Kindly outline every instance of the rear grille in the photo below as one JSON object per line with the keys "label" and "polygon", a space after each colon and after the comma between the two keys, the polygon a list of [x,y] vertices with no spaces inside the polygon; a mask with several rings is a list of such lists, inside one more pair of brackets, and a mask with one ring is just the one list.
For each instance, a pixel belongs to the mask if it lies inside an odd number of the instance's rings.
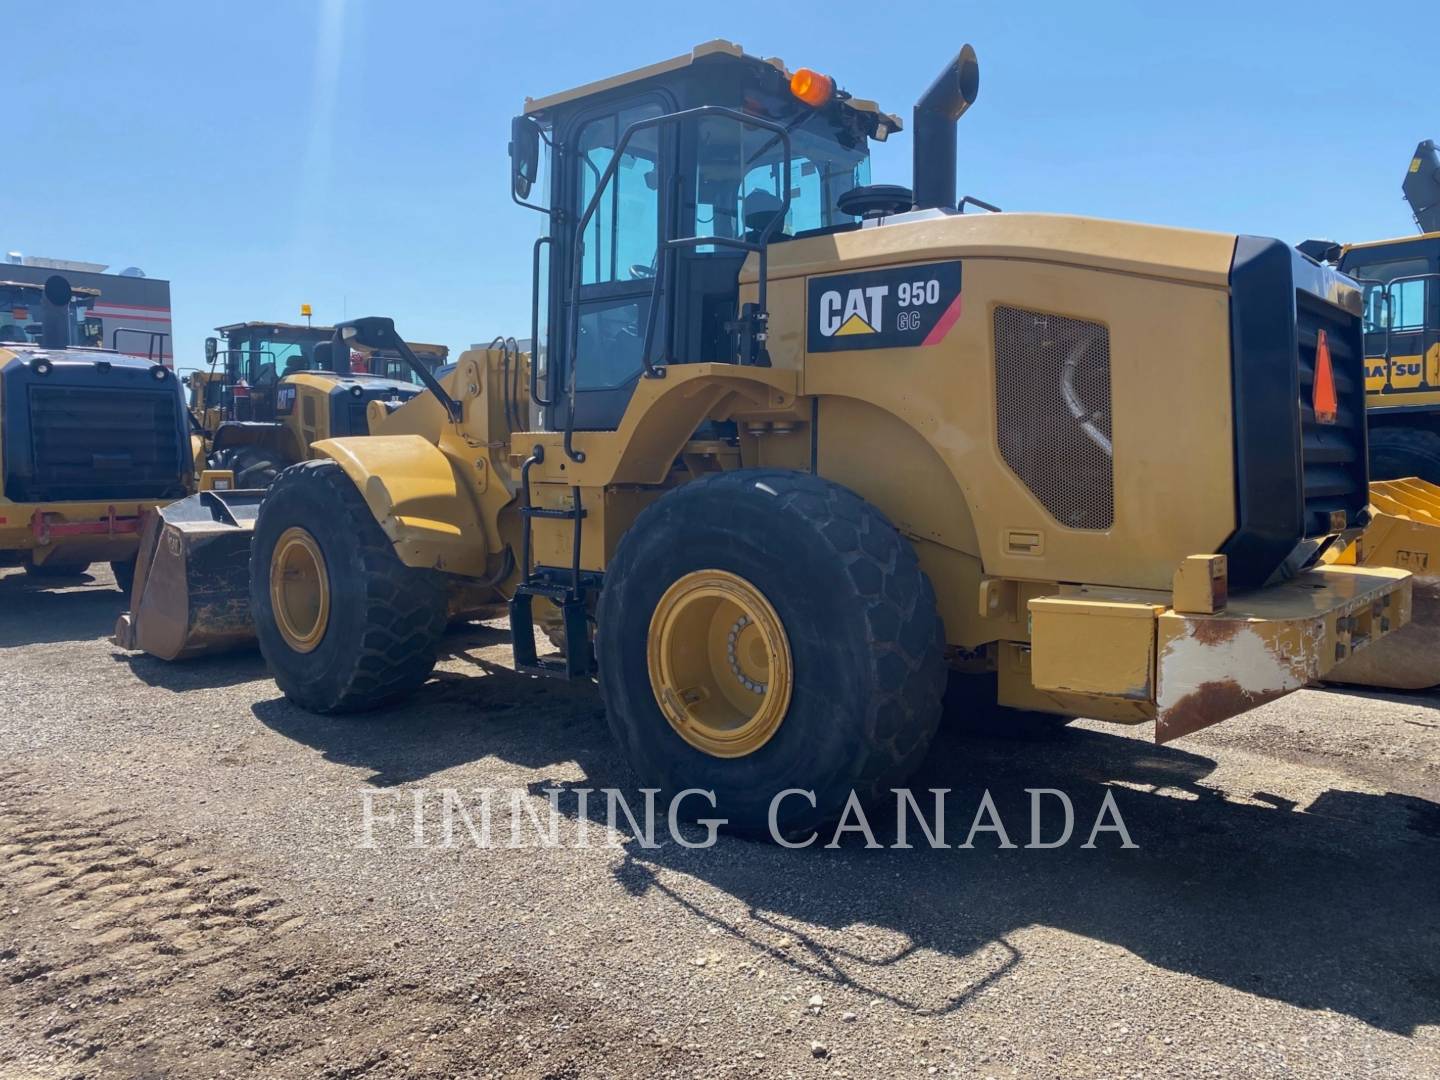
{"label": "rear grille", "polygon": [[32,469],[25,485],[27,501],[169,498],[184,494],[183,477],[187,470],[179,425],[178,396],[173,389],[141,391],[100,388],[30,386],[28,394]]}
{"label": "rear grille", "polygon": [[[1302,439],[1303,491],[1305,515],[1304,536],[1320,536],[1332,531],[1332,514],[1343,510],[1347,524],[1355,524],[1367,501],[1367,480],[1363,362],[1358,320],[1306,291],[1297,291],[1297,324],[1299,387]],[[1312,408],[1318,335],[1323,328],[1331,356],[1338,406],[1335,424],[1320,424]]]}
{"label": "rear grille", "polygon": [[1002,306],[994,309],[994,335],[998,442],[1003,459],[1056,521],[1072,529],[1105,530],[1114,523],[1114,492],[1111,441],[1111,380],[1108,329],[1102,324],[1058,315]]}

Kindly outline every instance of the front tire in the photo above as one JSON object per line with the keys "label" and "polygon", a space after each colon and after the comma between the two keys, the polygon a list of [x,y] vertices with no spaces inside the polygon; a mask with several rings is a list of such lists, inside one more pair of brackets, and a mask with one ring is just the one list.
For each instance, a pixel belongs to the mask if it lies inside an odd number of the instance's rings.
{"label": "front tire", "polygon": [[598,609],[596,649],[610,729],[644,785],[673,795],[686,787],[715,792],[717,816],[741,832],[761,833],[770,828],[771,800],[786,788],[813,792],[814,800],[794,795],[779,802],[774,831],[783,836],[804,833],[840,816],[852,791],[865,803],[905,780],[922,761],[937,727],[945,678],[942,629],[933,591],[910,546],[875,508],[845,488],[808,474],[765,470],[742,470],[696,480],[665,495],[639,516],[622,541],[607,574]]}
{"label": "front tire", "polygon": [[417,689],[431,673],[448,615],[445,579],[435,571],[407,567],[401,562],[355,486],[334,461],[316,460],[295,465],[281,473],[267,494],[257,519],[250,563],[250,599],[260,648],[282,692],[302,708],[319,713],[355,712],[381,707]]}
{"label": "front tire", "polygon": [[252,446],[244,446],[222,450],[212,457],[211,468],[231,470],[234,474],[236,487],[243,489],[264,489],[271,485],[285,466],[284,461],[278,461],[275,452]]}

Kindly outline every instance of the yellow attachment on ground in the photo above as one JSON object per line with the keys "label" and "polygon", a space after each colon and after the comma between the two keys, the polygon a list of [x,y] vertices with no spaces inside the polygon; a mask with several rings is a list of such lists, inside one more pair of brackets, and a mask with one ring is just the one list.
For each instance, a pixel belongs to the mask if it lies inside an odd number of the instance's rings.
{"label": "yellow attachment on ground", "polygon": [[420,435],[378,435],[361,438],[323,440],[314,444],[315,455],[335,460],[366,499],[367,505],[405,564],[475,577],[486,577],[489,548],[473,502],[474,479],[459,479],[449,457]]}
{"label": "yellow attachment on ground", "polygon": [[1335,564],[1399,568],[1413,573],[1413,617],[1409,626],[1376,647],[1340,665],[1327,676],[1328,681],[1401,690],[1419,690],[1440,684],[1440,486],[1414,478],[1372,482],[1370,486],[1371,522],[1359,540],[1329,557]]}
{"label": "yellow attachment on ground", "polygon": [[1325,677],[1337,664],[1403,627],[1410,619],[1410,575],[1391,568],[1322,567],[1290,581],[1236,597],[1214,615],[1176,611],[1162,592],[1084,587],[1030,600],[1031,638],[1028,657],[1029,694],[1021,683],[1026,667],[1024,657],[1000,657],[1001,704],[1095,716],[1132,723],[1154,718],[1156,741],[1165,742],[1243,712]]}
{"label": "yellow attachment on ground", "polygon": [[668,722],[687,743],[713,756],[731,758],[747,756],[764,746],[779,729],[789,705],[793,686],[793,663],[787,635],[772,605],[752,583],[728,571],[709,569],[691,572],[670,585],[652,615],[648,637],[648,667],[653,694]]}

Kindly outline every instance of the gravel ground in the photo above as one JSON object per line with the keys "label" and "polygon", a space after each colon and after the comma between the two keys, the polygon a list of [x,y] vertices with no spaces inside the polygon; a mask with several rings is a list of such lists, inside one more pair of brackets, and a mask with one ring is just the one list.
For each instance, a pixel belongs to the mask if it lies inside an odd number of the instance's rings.
{"label": "gravel ground", "polygon": [[[630,787],[593,689],[516,678],[499,626],[475,625],[450,637],[438,675],[405,707],[350,720],[310,717],[280,698],[255,654],[173,665],[122,654],[105,639],[123,603],[108,576],[49,590],[13,570],[0,574],[0,1078],[111,1076],[929,1077],[1258,1076],[1436,1077],[1440,1059],[1440,699],[1307,691],[1164,748],[1122,729],[1086,723],[1029,742],[942,737],[914,788],[951,788],[945,822],[951,844],[964,839],[986,787],[1017,845],[1029,840],[1026,787],[1063,788],[1075,805],[1077,838],[1058,850],[1003,849],[983,833],[972,850],[867,850],[860,835],[798,852],[726,837],[711,849],[603,845],[603,806],[578,813],[574,788]],[[564,788],[556,849],[521,818],[523,847],[509,847],[510,805],[496,803],[491,847],[475,846],[461,822],[452,847],[441,847],[441,789],[457,789],[477,819],[478,789],[522,789],[543,820],[546,787]],[[1137,849],[1108,832],[1080,847],[1108,792]],[[880,842],[894,842],[894,812],[870,817]],[[373,847],[363,847],[366,798],[374,808]],[[427,814],[417,847],[411,811],[417,798]]]}

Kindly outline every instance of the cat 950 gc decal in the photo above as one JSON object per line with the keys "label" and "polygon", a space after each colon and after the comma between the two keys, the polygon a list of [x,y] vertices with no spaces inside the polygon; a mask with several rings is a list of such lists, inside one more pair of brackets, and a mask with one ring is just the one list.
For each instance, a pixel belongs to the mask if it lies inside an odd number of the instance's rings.
{"label": "cat 950 gc decal", "polygon": [[878,269],[808,279],[807,350],[812,353],[865,349],[929,346],[943,340],[961,313],[961,261],[952,261]]}

